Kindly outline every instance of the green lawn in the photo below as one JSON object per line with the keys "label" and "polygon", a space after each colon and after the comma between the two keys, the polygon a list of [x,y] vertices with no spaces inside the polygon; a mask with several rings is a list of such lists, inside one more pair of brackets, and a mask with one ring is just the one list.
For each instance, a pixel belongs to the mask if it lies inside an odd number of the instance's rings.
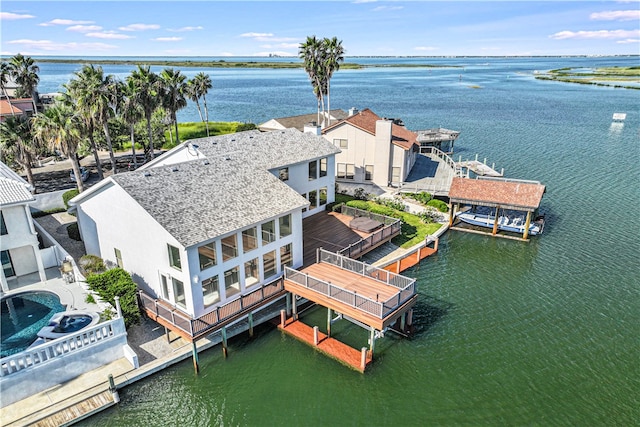
{"label": "green lawn", "polygon": [[[233,133],[257,128],[254,124],[237,122],[209,122],[209,135],[213,136]],[[185,122],[183,123],[178,123],[179,140],[183,142],[192,139],[201,138],[207,136],[206,124],[203,122]],[[165,133],[165,144],[163,145],[163,149],[169,149],[175,147],[175,135],[173,135],[174,141],[170,140],[170,133],[167,129]],[[174,132],[173,127],[171,132]]]}

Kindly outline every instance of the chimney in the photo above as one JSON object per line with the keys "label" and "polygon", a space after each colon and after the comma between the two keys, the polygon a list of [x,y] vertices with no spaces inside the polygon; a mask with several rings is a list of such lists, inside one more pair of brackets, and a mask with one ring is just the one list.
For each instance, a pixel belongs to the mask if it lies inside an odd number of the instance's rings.
{"label": "chimney", "polygon": [[349,117],[350,117],[358,113],[359,112],[357,108],[356,107],[352,107],[351,109],[350,107],[348,114],[349,112]]}
{"label": "chimney", "polygon": [[304,133],[310,133],[320,137],[321,134],[321,127],[316,124],[318,123],[314,122],[310,122],[310,123],[304,125]]}

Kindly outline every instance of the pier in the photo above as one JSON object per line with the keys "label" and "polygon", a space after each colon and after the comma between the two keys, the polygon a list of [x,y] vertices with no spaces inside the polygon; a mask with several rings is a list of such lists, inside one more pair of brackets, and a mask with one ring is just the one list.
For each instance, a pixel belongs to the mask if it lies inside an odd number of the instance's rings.
{"label": "pier", "polygon": [[477,153],[474,160],[467,160],[463,161],[460,155],[458,163],[456,161],[456,167],[463,170],[467,170],[466,176],[468,177],[470,171],[479,176],[498,177],[504,176],[504,167],[499,172],[495,168],[495,163],[490,166],[488,166],[486,157],[483,162],[479,161]]}

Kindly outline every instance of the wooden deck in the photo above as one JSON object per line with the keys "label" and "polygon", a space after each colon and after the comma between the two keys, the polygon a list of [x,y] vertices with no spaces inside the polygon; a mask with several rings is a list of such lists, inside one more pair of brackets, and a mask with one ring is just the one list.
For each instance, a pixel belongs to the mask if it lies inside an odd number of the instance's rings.
{"label": "wooden deck", "polygon": [[304,257],[303,262],[305,266],[309,265],[316,262],[316,252],[318,248],[323,248],[331,252],[336,252],[341,250],[358,241],[371,235],[371,233],[367,233],[351,229],[349,226],[352,217],[335,212],[322,212],[303,219],[303,235]]}
{"label": "wooden deck", "polygon": [[36,422],[31,426],[42,427],[55,427],[72,424],[86,418],[96,412],[104,409],[115,404],[111,391],[107,390],[84,400]]}
{"label": "wooden deck", "polygon": [[[305,342],[324,354],[360,372],[365,372],[361,364],[362,352],[347,345],[321,332],[318,333],[318,345],[316,346],[314,342],[314,337],[313,328],[305,324],[300,321],[296,321],[291,318],[286,321],[285,326],[279,325],[278,328],[303,342]],[[367,351],[365,368],[371,363],[373,359],[370,351]]]}

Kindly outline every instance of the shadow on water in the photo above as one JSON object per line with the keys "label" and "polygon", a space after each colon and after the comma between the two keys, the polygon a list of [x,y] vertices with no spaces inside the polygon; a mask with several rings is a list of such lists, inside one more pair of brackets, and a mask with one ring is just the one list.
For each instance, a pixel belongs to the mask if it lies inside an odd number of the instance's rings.
{"label": "shadow on water", "polygon": [[422,296],[416,303],[414,307],[412,330],[409,339],[417,339],[421,338],[429,332],[444,316],[448,314],[450,310],[454,308],[454,304],[431,296]]}

